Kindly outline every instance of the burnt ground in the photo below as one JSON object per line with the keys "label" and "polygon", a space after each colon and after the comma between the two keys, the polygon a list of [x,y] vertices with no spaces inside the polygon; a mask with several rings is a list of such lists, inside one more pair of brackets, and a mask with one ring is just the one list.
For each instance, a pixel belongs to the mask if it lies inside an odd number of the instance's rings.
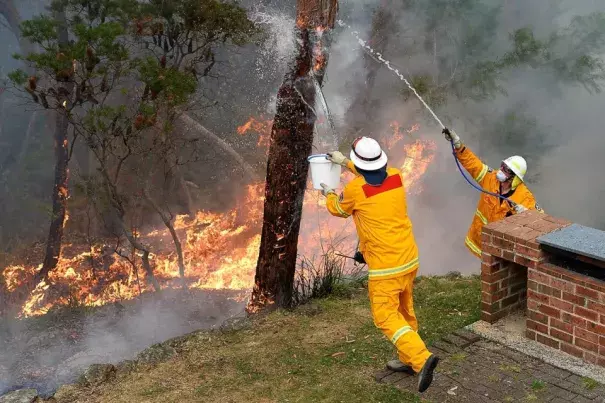
{"label": "burnt ground", "polygon": [[132,358],[139,352],[152,344],[196,330],[216,327],[229,318],[241,314],[245,305],[240,296],[248,294],[236,291],[196,290],[162,290],[162,296],[147,294],[135,300],[92,308],[64,308],[39,317],[25,319],[0,321],[0,395],[14,389],[28,387],[37,389],[40,394],[48,396],[61,384],[73,382],[82,371],[93,363],[113,363]]}

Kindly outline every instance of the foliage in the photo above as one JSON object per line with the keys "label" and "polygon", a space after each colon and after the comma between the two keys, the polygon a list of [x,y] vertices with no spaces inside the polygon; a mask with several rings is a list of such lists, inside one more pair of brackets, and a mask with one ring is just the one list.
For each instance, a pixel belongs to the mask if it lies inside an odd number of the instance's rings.
{"label": "foliage", "polygon": [[[597,12],[583,16],[576,16],[566,28],[555,31],[545,38],[538,38],[530,26],[514,30],[510,35],[509,49],[499,53],[497,45],[497,29],[503,6],[500,2],[479,0],[450,1],[446,0],[431,0],[423,2],[412,1],[403,6],[424,16],[425,40],[424,51],[429,54],[436,52],[433,56],[438,63],[439,76],[431,78],[425,75],[411,75],[418,85],[419,93],[426,95],[430,105],[443,106],[449,94],[460,100],[469,99],[479,101],[493,98],[500,94],[506,94],[505,85],[507,75],[516,70],[529,68],[552,77],[553,86],[579,84],[592,93],[600,92],[605,75],[605,63],[601,58],[605,45],[605,13]],[[409,98],[410,94],[407,89],[403,89],[404,98]],[[557,5],[553,4],[548,11],[558,10]]]}
{"label": "foliage", "polygon": [[79,142],[95,159],[96,172],[82,172],[79,196],[88,198],[112,235],[126,236],[134,248],[143,252],[143,260],[148,259],[148,248],[139,242],[136,229],[144,218],[139,211],[144,204],[153,204],[146,195],[149,187],[160,186],[151,193],[163,199],[159,204],[167,209],[171,192],[166,183],[174,176],[178,166],[196,160],[200,153],[196,138],[175,129],[174,123],[190,104],[199,104],[195,98],[203,95],[202,78],[211,76],[218,59],[217,50],[232,46],[242,46],[257,37],[258,29],[246,16],[245,10],[233,3],[214,0],[176,0],[168,2],[157,0],[53,0],[50,14],[35,17],[22,23],[22,36],[37,46],[38,52],[14,56],[26,64],[30,70],[15,70],[8,76],[12,83],[40,107],[65,114],[69,122],[68,143],[70,158]]}

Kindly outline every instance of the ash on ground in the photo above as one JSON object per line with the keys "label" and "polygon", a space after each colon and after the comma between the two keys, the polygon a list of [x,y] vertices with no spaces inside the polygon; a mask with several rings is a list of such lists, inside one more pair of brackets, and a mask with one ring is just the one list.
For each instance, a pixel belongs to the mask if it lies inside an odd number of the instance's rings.
{"label": "ash on ground", "polygon": [[91,364],[114,363],[135,357],[140,351],[153,344],[197,330],[214,328],[229,318],[243,314],[245,303],[241,301],[242,292],[220,290],[163,290],[161,294],[147,294],[135,300],[92,308],[62,308],[46,315],[20,320],[0,319],[0,395],[21,388],[35,388],[43,396],[50,396],[61,384],[72,383]]}

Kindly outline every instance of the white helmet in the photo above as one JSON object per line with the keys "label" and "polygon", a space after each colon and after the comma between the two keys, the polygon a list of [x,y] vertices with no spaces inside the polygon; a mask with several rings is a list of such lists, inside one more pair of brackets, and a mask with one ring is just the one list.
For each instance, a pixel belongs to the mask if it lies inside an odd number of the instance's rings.
{"label": "white helmet", "polygon": [[519,156],[512,156],[502,161],[522,182],[527,170],[527,165],[526,161],[523,157]]}
{"label": "white helmet", "polygon": [[355,166],[361,169],[370,171],[377,170],[383,167],[387,164],[387,155],[382,150],[378,142],[372,138],[366,137],[359,137],[353,142],[350,154],[350,158],[353,162]]}

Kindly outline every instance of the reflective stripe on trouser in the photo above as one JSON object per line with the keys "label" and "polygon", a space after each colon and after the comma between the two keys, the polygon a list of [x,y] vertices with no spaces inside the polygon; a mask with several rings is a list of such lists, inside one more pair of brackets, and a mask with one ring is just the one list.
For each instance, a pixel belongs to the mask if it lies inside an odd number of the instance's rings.
{"label": "reflective stripe on trouser", "polygon": [[424,342],[417,333],[418,325],[413,306],[413,282],[418,270],[414,270],[404,275],[389,279],[371,279],[368,283],[368,287],[372,313],[375,325],[382,331],[397,348],[400,361],[412,367],[415,372],[419,372],[431,354],[427,349]]}

